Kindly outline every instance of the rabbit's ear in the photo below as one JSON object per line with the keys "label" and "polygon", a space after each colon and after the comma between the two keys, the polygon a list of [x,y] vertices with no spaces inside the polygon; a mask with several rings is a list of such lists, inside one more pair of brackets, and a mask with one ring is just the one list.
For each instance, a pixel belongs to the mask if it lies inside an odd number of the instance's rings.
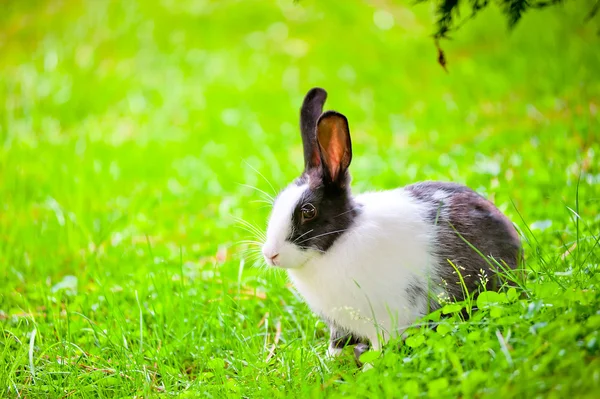
{"label": "rabbit's ear", "polygon": [[348,123],[345,116],[334,111],[327,111],[320,116],[317,125],[317,138],[319,146],[321,161],[323,165],[323,179],[325,183],[329,182],[343,185],[346,181],[346,172],[351,162],[352,156],[351,141]]}
{"label": "rabbit's ear", "polygon": [[305,171],[319,166],[321,162],[317,142],[316,131],[317,121],[322,112],[323,106],[327,97],[326,91],[320,88],[312,88],[307,94],[304,99],[300,112],[300,127],[303,144],[305,167]]}

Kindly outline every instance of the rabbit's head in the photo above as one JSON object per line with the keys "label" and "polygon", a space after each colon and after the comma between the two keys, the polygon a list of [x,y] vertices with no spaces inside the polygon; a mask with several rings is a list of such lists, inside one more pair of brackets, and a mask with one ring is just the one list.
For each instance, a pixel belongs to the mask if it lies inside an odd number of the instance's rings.
{"label": "rabbit's head", "polygon": [[268,265],[286,268],[299,268],[315,257],[322,256],[352,224],[360,210],[353,200],[350,189],[350,176],[348,170],[352,156],[350,133],[346,117],[339,113],[332,111],[321,113],[327,94],[323,89],[314,88],[306,94],[300,113],[300,127],[304,151],[304,169],[301,176],[280,193],[275,201],[268,225],[266,239],[262,251]]}

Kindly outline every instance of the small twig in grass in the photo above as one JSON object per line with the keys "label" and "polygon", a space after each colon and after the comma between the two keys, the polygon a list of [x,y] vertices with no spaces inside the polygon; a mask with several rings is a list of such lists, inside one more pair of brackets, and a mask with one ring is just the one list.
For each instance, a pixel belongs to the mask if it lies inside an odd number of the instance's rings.
{"label": "small twig in grass", "polygon": [[266,320],[269,316],[269,312],[266,312],[257,325],[257,328],[259,328],[264,324]]}
{"label": "small twig in grass", "polygon": [[[100,372],[109,375],[117,375],[121,377],[125,378],[131,381],[134,378],[124,373],[111,368],[100,368],[90,365],[83,364],[76,361],[75,365],[85,370],[95,372]],[[148,370],[145,364],[143,367],[143,373],[145,377],[149,380],[149,375],[152,375],[152,380],[155,381],[158,373],[154,370]],[[62,364],[67,364],[69,359],[57,356],[57,361]],[[152,388],[159,390],[159,391],[164,390],[164,387],[155,386]]]}
{"label": "small twig in grass", "polygon": [[571,254],[573,250],[577,247],[577,242],[575,242],[561,255],[561,260],[565,260],[567,256]]}
{"label": "small twig in grass", "polygon": [[130,376],[122,372],[118,372],[114,369],[106,368],[98,368],[93,366],[82,364],[78,364],[78,366],[88,371],[95,371],[103,373],[109,375],[118,375],[129,380],[133,380],[134,379]]}
{"label": "small twig in grass", "polygon": [[501,349],[508,362],[511,367],[513,366],[513,360],[511,356],[506,342],[504,338],[499,330],[496,330],[496,335],[500,344]]}
{"label": "small twig in grass", "polygon": [[265,361],[265,362],[269,362],[270,358],[271,359],[275,352],[275,350],[280,339],[282,330],[281,327],[281,322],[279,319],[276,325],[276,332],[273,344]]}
{"label": "small twig in grass", "polygon": [[[19,390],[18,389],[14,382],[13,383],[13,387],[15,391],[17,394],[18,398],[21,398],[22,397]],[[10,388],[9,391],[10,393]]]}
{"label": "small twig in grass", "polygon": [[33,355],[34,349],[35,339],[37,331],[37,330],[38,329],[34,328],[31,333],[29,345],[29,363],[32,380],[33,384],[35,384],[35,372]]}

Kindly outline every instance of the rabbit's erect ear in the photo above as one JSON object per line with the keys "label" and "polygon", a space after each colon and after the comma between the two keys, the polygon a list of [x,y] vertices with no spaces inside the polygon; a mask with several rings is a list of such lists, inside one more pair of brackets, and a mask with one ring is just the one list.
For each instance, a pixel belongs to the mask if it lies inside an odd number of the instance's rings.
{"label": "rabbit's erect ear", "polygon": [[317,143],[316,130],[317,122],[322,113],[323,106],[327,97],[326,91],[320,88],[313,88],[306,95],[303,102],[300,113],[300,126],[304,152],[305,171],[319,166],[321,162]]}
{"label": "rabbit's erect ear", "polygon": [[317,123],[317,138],[319,146],[321,160],[323,167],[324,182],[329,182],[341,184],[345,183],[346,172],[351,162],[352,156],[351,141],[348,123],[345,116],[334,111],[326,111],[319,119]]}

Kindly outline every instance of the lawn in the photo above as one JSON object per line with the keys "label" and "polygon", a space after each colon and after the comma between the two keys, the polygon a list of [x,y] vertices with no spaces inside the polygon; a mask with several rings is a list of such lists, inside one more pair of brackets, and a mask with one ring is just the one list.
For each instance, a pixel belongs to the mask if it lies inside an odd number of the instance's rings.
{"label": "lawn", "polygon": [[[413,5],[411,1],[260,1],[256,0],[64,1],[5,1],[0,18],[0,397],[44,398],[113,397],[501,397],[596,397],[600,384],[600,44],[598,18],[584,24],[588,2],[582,0],[527,14],[512,32],[496,8],[485,11],[442,44],[448,60],[448,73],[437,62],[437,51],[430,35],[435,31],[433,11],[429,4]],[[518,289],[483,297],[469,321],[462,320],[457,306],[449,306],[435,331],[424,321],[409,329],[407,339],[366,355],[375,367],[364,372],[356,367],[350,351],[340,359],[326,359],[328,331],[288,283],[284,272],[265,268],[255,246],[265,228],[270,206],[263,200],[291,182],[303,168],[297,113],[305,92],[316,85],[330,92],[327,106],[346,114],[351,124],[354,157],[352,167],[355,191],[387,189],[427,179],[463,182],[494,201],[517,225],[524,241],[526,280]]]}

